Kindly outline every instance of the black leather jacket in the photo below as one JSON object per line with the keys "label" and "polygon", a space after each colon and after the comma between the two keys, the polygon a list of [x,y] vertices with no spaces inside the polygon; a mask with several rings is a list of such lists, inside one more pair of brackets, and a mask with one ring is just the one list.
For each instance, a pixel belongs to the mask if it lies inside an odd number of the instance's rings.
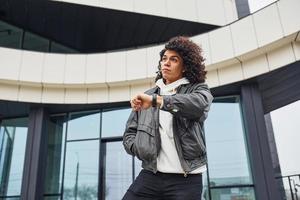
{"label": "black leather jacket", "polygon": [[[173,131],[175,144],[181,165],[185,173],[188,173],[201,166],[205,165],[207,161],[205,145],[203,135],[203,123],[207,116],[213,98],[208,87],[205,83],[198,83],[194,84],[186,84],[178,87],[176,94],[163,96],[163,105],[162,110],[167,111],[173,114]],[[142,162],[142,167],[155,173],[157,172],[157,159],[161,146],[159,130],[159,108],[150,107],[152,108],[131,113],[127,122],[125,132],[123,136],[123,144],[127,153],[138,157]],[[159,94],[159,88],[155,87],[145,92],[145,93],[150,95],[155,93]]]}

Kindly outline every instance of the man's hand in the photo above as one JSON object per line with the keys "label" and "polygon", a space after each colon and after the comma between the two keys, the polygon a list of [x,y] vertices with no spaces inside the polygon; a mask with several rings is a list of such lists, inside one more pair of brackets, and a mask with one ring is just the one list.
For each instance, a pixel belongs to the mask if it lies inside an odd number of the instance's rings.
{"label": "man's hand", "polygon": [[142,109],[147,109],[151,107],[152,105],[152,97],[153,96],[149,95],[143,93],[141,93],[132,98],[130,102],[131,104],[131,106],[134,111],[138,111]]}

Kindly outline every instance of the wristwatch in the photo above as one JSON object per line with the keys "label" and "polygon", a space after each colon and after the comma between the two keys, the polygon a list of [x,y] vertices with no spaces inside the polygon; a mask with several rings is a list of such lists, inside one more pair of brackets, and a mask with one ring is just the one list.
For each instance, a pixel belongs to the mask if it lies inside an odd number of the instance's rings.
{"label": "wristwatch", "polygon": [[153,94],[152,97],[152,107],[157,107],[157,94]]}

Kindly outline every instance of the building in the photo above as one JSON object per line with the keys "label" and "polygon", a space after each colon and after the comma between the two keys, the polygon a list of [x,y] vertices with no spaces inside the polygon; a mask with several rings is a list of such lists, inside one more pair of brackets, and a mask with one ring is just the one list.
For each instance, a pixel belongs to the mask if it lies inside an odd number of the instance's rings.
{"label": "building", "polygon": [[212,1],[196,0],[181,1],[177,0],[120,0],[64,0],[60,1],[44,0],[0,0],[0,185],[0,199],[46,200],[71,199],[100,199],[119,200],[140,170],[140,161],[126,154],[122,146],[122,134],[130,110],[129,103],[130,96],[153,85],[158,61],[158,53],[169,38],[176,35],[188,35],[203,47],[208,72],[207,81],[215,97],[208,120],[205,125],[205,134],[208,151],[208,172],[205,176],[204,199],[219,200],[270,200],[285,199],[281,179],[275,179],[280,175],[280,168],[273,139],[272,126],[269,113],[274,110],[300,99],[300,23],[300,0],[279,0],[254,13],[250,14],[247,0],[216,0]]}

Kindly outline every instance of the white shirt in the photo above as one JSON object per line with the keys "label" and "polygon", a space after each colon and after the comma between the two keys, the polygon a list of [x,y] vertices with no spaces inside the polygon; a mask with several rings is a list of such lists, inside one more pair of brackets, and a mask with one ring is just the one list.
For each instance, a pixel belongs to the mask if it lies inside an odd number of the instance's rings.
{"label": "white shirt", "polygon": [[[157,170],[161,172],[168,173],[184,173],[182,168],[180,162],[175,145],[173,134],[173,115],[169,112],[161,110],[159,112],[159,122],[160,126],[159,129],[161,140],[161,149],[158,156],[157,161]],[[190,83],[186,78],[182,78],[178,80],[167,85],[160,79],[155,83],[160,89],[160,95],[171,95],[176,93],[176,89],[179,85]],[[190,173],[194,174],[198,173],[202,173],[206,171],[206,164],[194,170]]]}

